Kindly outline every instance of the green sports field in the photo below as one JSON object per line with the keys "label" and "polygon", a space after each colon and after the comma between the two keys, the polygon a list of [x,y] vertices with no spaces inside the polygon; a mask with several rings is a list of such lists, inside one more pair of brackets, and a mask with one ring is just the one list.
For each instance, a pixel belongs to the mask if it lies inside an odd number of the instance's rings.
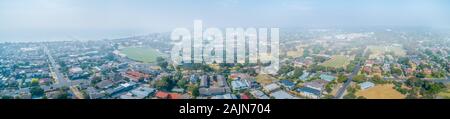
{"label": "green sports field", "polygon": [[134,60],[146,63],[152,63],[156,62],[156,58],[160,56],[162,56],[163,55],[156,50],[152,48],[146,47],[129,47],[127,48],[121,49],[120,52],[124,54],[129,58],[133,60]]}
{"label": "green sports field", "polygon": [[344,67],[350,62],[348,58],[344,56],[340,55],[336,55],[334,56],[330,59],[321,64],[322,66],[329,67],[337,68]]}

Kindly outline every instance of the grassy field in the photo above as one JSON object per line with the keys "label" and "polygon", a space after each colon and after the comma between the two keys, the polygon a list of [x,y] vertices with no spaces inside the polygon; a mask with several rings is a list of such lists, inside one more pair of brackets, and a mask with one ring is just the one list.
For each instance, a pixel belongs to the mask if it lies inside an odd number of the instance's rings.
{"label": "grassy field", "polygon": [[330,59],[321,64],[322,66],[329,67],[337,68],[344,67],[350,63],[350,61],[347,57],[340,55],[336,55],[334,56]]}
{"label": "grassy field", "polygon": [[386,84],[384,85],[376,85],[376,86],[365,90],[361,90],[355,93],[357,94],[354,95],[359,96],[363,96],[367,98],[368,99],[404,99],[406,96],[397,91],[398,90],[393,89],[394,85],[392,84]]}
{"label": "grassy field", "polygon": [[155,62],[157,57],[161,56],[163,55],[156,50],[152,48],[144,47],[128,47],[130,48],[125,48],[120,50],[120,52],[124,54],[129,58],[133,60],[134,60],[146,63],[153,63]]}
{"label": "grassy field", "polygon": [[[439,93],[438,96],[443,98],[446,99],[450,99],[450,88],[446,88],[448,89],[447,90]],[[447,87],[449,87],[450,85],[447,85]]]}
{"label": "grassy field", "polygon": [[371,53],[371,55],[378,56],[378,55],[382,55],[389,52],[393,52],[395,54],[393,55],[401,56],[405,56],[406,54],[405,50],[401,47],[395,46],[369,46],[367,47],[368,49]]}
{"label": "grassy field", "polygon": [[288,51],[286,54],[287,56],[292,57],[294,58],[303,56],[303,51],[304,53],[303,49],[299,49],[299,50]]}
{"label": "grassy field", "polygon": [[275,81],[277,81],[277,79],[269,75],[265,74],[260,74],[256,76],[256,82],[261,83],[259,84],[265,85],[269,84]]}

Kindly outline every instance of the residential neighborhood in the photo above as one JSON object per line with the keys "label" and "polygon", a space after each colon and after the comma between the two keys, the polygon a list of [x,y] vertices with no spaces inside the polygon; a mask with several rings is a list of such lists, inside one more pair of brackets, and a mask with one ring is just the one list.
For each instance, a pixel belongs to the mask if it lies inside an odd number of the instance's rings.
{"label": "residential neighborhood", "polygon": [[167,42],[168,34],[157,33],[148,35],[117,39],[90,41],[71,41],[27,43],[2,43],[0,55],[0,96],[4,99],[343,99],[380,99],[431,98],[449,98],[448,85],[449,65],[449,35],[437,34],[433,37],[425,37],[421,41],[399,42],[403,40],[413,40],[415,36],[408,36],[409,32],[358,32],[342,33],[331,30],[323,31],[306,30],[299,32],[283,32],[281,50],[279,70],[274,74],[261,74],[262,65],[249,63],[241,64],[188,64],[174,65],[170,58],[171,42]]}

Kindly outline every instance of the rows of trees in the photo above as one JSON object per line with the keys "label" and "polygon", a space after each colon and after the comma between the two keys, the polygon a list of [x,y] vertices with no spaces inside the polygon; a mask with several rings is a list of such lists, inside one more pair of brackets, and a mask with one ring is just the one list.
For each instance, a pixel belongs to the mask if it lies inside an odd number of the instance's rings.
{"label": "rows of trees", "polygon": [[360,89],[359,85],[354,85],[356,86],[349,86],[347,89],[347,94],[342,97],[345,99],[366,99],[365,97],[361,96],[356,96],[355,94],[359,89],[360,91]]}
{"label": "rows of trees", "polygon": [[446,88],[445,84],[438,82],[433,82],[425,80],[420,79],[415,77],[413,77],[408,79],[404,82],[404,86],[409,87],[407,88],[403,88],[403,84],[400,82],[394,82],[394,89],[395,89],[401,93],[407,95],[406,99],[415,99],[419,98],[432,99],[437,97],[437,94],[441,92],[446,90],[447,86]]}

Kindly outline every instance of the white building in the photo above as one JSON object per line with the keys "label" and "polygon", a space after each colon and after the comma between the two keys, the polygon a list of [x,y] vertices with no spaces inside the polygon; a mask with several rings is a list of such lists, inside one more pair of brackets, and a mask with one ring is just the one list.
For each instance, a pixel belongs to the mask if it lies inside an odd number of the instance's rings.
{"label": "white building", "polygon": [[270,84],[263,86],[263,90],[269,93],[278,89],[280,89],[280,86],[278,84],[274,83]]}

